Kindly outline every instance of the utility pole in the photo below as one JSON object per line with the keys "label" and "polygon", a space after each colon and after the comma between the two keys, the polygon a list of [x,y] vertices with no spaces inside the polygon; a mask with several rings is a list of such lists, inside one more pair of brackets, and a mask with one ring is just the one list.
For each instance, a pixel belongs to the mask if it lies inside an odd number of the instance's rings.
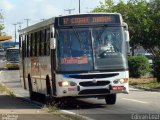
{"label": "utility pole", "polygon": [[81,5],[80,4],[80,0],[79,1],[79,15],[81,11],[80,9]]}
{"label": "utility pole", "polygon": [[21,22],[17,22],[17,25],[19,25],[19,30],[21,30],[21,25],[22,23]]}
{"label": "utility pole", "polygon": [[72,13],[70,12],[76,9],[69,9],[65,10],[64,8],[64,11],[68,11],[69,13],[70,14]]}
{"label": "utility pole", "polygon": [[30,21],[30,19],[23,19],[27,21],[27,28],[28,26],[28,21]]}
{"label": "utility pole", "polygon": [[16,36],[17,38],[16,34],[17,36],[16,31],[17,33],[16,28],[17,23],[13,24],[15,28],[15,42],[14,47],[16,43]]}

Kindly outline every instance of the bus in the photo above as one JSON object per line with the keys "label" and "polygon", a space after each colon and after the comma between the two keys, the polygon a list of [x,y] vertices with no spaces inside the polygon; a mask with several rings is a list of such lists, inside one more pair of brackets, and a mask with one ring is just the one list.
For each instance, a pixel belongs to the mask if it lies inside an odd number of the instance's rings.
{"label": "bus", "polygon": [[100,13],[92,14],[77,14],[73,15],[63,16],[54,17],[36,24],[23,29],[19,31],[20,34],[19,38],[20,48],[20,76],[23,87],[29,91],[31,99],[35,99],[37,95],[50,96],[54,100],[60,100],[68,98],[104,98],[107,104],[116,104],[116,99],[117,93],[129,93],[129,75],[127,59],[127,53],[129,50],[129,36],[128,27],[126,23],[124,23],[120,13]]}
{"label": "bus", "polygon": [[6,61],[5,68],[10,69],[19,69],[19,47],[10,47],[12,48],[7,48],[6,50],[6,54],[5,55]]}

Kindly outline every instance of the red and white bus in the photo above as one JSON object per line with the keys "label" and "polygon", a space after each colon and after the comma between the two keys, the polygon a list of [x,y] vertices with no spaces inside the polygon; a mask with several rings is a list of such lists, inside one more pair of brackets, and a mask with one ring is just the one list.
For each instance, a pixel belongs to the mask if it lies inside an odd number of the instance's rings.
{"label": "red and white bus", "polygon": [[19,31],[20,35],[19,37],[20,45],[20,76],[22,84],[24,88],[29,90],[30,94],[30,98],[33,99],[39,94],[47,96],[51,96],[52,98],[57,99],[72,97],[89,97],[104,98],[107,104],[115,104],[116,100],[116,93],[129,93],[129,76],[127,58],[127,53],[129,49],[129,37],[128,28],[127,24],[123,22],[121,15],[117,13],[108,13],[104,14],[100,13],[101,14],[82,14],[63,16],[55,17],[36,24],[28,27]]}

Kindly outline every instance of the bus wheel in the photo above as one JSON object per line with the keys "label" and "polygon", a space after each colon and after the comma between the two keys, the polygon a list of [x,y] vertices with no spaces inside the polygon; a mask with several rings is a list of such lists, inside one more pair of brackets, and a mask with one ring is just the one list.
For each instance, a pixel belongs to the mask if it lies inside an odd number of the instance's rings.
{"label": "bus wheel", "polygon": [[110,94],[106,96],[105,99],[106,104],[112,105],[116,103],[116,94]]}
{"label": "bus wheel", "polygon": [[47,74],[46,79],[46,89],[47,91],[46,90],[47,93],[45,97],[46,99],[46,102],[45,100],[46,104],[51,104],[52,100],[52,96],[51,87],[49,76]]}
{"label": "bus wheel", "polygon": [[28,75],[28,85],[30,98],[32,100],[34,100],[36,97],[35,93],[32,91],[32,84],[30,75]]}

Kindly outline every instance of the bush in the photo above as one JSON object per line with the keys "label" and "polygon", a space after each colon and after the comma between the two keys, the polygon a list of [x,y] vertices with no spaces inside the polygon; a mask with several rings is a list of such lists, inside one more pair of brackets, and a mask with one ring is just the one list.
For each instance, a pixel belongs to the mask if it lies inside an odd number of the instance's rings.
{"label": "bush", "polygon": [[133,77],[138,78],[143,76],[147,74],[145,73],[149,73],[151,70],[150,65],[147,58],[144,56],[129,56],[128,61],[130,76],[131,77]]}
{"label": "bush", "polygon": [[153,63],[154,68],[154,72],[153,73],[156,78],[157,78],[157,82],[160,82],[160,57],[157,58],[156,57]]}

